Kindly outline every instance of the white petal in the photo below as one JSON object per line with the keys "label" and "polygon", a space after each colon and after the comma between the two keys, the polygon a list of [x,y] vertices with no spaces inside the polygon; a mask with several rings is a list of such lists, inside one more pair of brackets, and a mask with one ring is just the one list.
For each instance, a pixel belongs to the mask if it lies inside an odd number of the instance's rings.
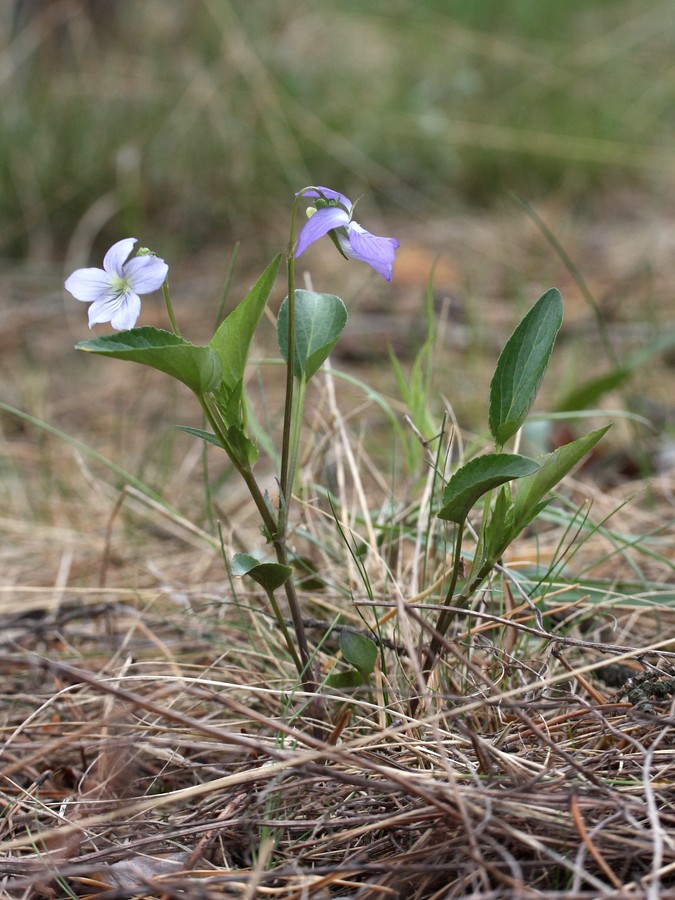
{"label": "white petal", "polygon": [[77,270],[69,276],[65,283],[65,288],[78,300],[85,302],[94,302],[103,296],[110,290],[111,278],[109,274],[100,268],[83,268]]}
{"label": "white petal", "polygon": [[141,308],[141,301],[137,294],[128,290],[119,309],[115,314],[110,321],[113,328],[117,330],[124,330],[133,328],[140,314]]}
{"label": "white petal", "polygon": [[94,324],[98,324],[110,322],[122,303],[123,297],[119,292],[110,292],[106,295],[102,295],[99,299],[92,303],[88,310],[89,327],[91,328]]}
{"label": "white petal", "polygon": [[119,277],[123,277],[123,266],[129,255],[132,251],[137,239],[133,238],[127,238],[119,241],[112,246],[107,252],[104,258],[103,265],[106,272]]}
{"label": "white petal", "polygon": [[127,262],[124,267],[124,276],[135,293],[140,294],[149,293],[158,289],[164,284],[168,271],[168,266],[161,258],[150,256],[137,256]]}

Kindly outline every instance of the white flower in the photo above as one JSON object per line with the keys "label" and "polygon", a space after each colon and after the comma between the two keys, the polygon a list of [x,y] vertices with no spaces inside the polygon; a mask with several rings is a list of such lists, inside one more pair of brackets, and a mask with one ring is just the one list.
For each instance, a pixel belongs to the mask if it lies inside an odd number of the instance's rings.
{"label": "white flower", "polygon": [[141,307],[140,295],[159,289],[165,281],[169,266],[161,259],[152,255],[143,255],[127,260],[136,242],[136,238],[127,238],[115,243],[107,252],[103,261],[103,268],[84,268],[76,270],[65,282],[65,288],[78,300],[92,304],[88,309],[89,328],[95,324],[109,322],[117,331],[133,328],[139,316]]}

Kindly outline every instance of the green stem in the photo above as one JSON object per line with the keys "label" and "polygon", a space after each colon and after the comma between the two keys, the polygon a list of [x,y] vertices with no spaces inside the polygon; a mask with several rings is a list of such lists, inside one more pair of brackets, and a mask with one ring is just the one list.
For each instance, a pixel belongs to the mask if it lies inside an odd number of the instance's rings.
{"label": "green stem", "polygon": [[292,430],[299,441],[299,423],[293,425],[294,419],[302,413],[294,405],[295,356],[295,255],[297,244],[295,233],[298,208],[299,203],[307,192],[316,188],[306,187],[296,195],[291,212],[291,223],[287,257],[288,315],[286,391],[285,399],[280,474],[280,491],[281,497],[279,517],[279,539],[285,542],[297,460],[297,449]]}
{"label": "green stem", "polygon": [[289,652],[292,657],[298,671],[301,677],[305,668],[302,664],[299,658],[280,609],[275,597],[273,591],[266,589],[267,596],[273,611],[279,627],[283,635]]}
{"label": "green stem", "polygon": [[177,336],[181,337],[181,333],[176,320],[169,293],[168,280],[165,280],[162,286],[162,291],[169,320],[173,331]]}
{"label": "green stem", "polygon": [[277,524],[250,469],[242,465],[231,447],[228,439],[226,426],[222,421],[218,410],[207,395],[199,395],[199,400],[205,415],[208,421],[235,468],[244,480],[259,512],[269,535],[273,536],[277,529]]}
{"label": "green stem", "polygon": [[279,529],[280,536],[285,540],[293,485],[293,474],[290,470],[291,446],[291,433],[294,408],[293,395],[294,391],[295,333],[295,281],[293,249],[291,246],[287,260],[288,286],[288,332],[285,403],[284,412],[280,477],[280,495]]}
{"label": "green stem", "polygon": [[307,385],[306,379],[304,377],[297,379],[293,400],[293,409],[291,430],[289,440],[288,466],[291,479],[290,486],[292,494],[293,484],[298,467],[298,463],[300,448],[300,442],[303,420],[304,407]]}
{"label": "green stem", "polygon": [[[227,436],[227,430],[216,407],[207,395],[200,395],[199,400],[207,419],[235,467],[244,481],[263,521],[264,526],[272,542],[277,560],[281,565],[288,566],[288,558],[284,539],[280,535],[278,525],[251,470],[241,463],[231,448]],[[295,663],[304,688],[309,693],[315,693],[317,687],[313,677],[310,653],[302,618],[300,606],[292,579],[288,578],[284,586],[297,640],[299,655],[293,654]]]}
{"label": "green stem", "polygon": [[[290,236],[287,255],[288,303],[288,320],[286,386],[279,483],[280,489],[280,499],[277,526],[272,538],[278,561],[284,565],[288,565],[287,543],[289,514],[297,463],[304,391],[301,385],[298,404],[294,399],[295,376],[295,277],[296,223],[298,204],[307,189],[297,195],[292,208]],[[316,690],[311,668],[311,660],[300,605],[291,577],[284,584],[303,669],[301,674],[305,688],[309,691]]]}

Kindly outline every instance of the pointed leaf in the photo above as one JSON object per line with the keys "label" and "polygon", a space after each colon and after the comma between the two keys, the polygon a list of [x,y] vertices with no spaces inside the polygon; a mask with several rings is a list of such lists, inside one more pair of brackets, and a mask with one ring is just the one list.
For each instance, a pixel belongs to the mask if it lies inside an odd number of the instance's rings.
{"label": "pointed leaf", "polygon": [[281,257],[279,253],[265,270],[249,293],[227,317],[218,328],[209,345],[218,355],[221,365],[223,386],[232,391],[243,378],[251,343],[258,326],[278,272]]}
{"label": "pointed leaf", "polygon": [[460,524],[464,522],[468,514],[480,497],[490,490],[513,479],[529,476],[539,468],[538,464],[529,458],[511,454],[489,454],[472,460],[460,468],[450,479],[444,491],[442,501],[444,505],[438,514],[439,518]]}
{"label": "pointed leaf", "polygon": [[192,435],[204,441],[212,444],[222,449],[222,445],[217,436],[213,433],[200,429],[189,426],[177,425],[176,427],[180,430]]}
{"label": "pointed leaf", "polygon": [[134,361],[164,372],[185,384],[198,395],[213,391],[220,383],[221,369],[218,357],[209,347],[195,346],[171,332],[146,326],[95,338],[75,344],[76,349],[114,358]]}
{"label": "pointed leaf", "polygon": [[233,460],[240,463],[244,468],[249,469],[254,466],[258,458],[258,449],[241,428],[237,426],[229,426],[226,432],[227,446],[223,445],[216,434],[188,426],[177,425],[179,429],[219,448],[224,449]]}
{"label": "pointed leaf", "polygon": [[292,568],[276,563],[267,563],[261,562],[252,555],[244,553],[238,553],[233,556],[232,565],[232,576],[237,577],[250,576],[267,591],[273,592],[285,583],[292,573]]}
{"label": "pointed leaf", "polygon": [[[309,381],[326,359],[337,342],[347,322],[347,310],[341,299],[334,295],[301,290],[295,290],[295,351],[294,374]],[[280,307],[277,325],[278,341],[282,357],[288,364],[288,297]]]}
{"label": "pointed leaf", "polygon": [[561,295],[557,289],[551,289],[542,296],[519,324],[502,351],[490,387],[489,410],[489,426],[496,443],[501,447],[516,433],[523,423],[535,399],[550,358],[556,337],[562,322],[563,309]]}
{"label": "pointed leaf", "polygon": [[351,631],[342,631],[339,638],[339,645],[345,660],[355,667],[362,675],[368,675],[373,672],[378,654],[377,645],[367,636]]}
{"label": "pointed leaf", "polygon": [[531,521],[535,510],[537,515],[541,510],[540,502],[564,477],[599,441],[611,426],[605,426],[559,448],[539,460],[540,468],[533,474],[521,480],[517,486],[514,501],[512,534],[513,538]]}

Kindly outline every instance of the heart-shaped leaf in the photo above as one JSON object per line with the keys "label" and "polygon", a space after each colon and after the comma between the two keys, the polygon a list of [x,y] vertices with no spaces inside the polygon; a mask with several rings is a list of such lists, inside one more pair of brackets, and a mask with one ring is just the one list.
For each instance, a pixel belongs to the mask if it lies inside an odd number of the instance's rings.
{"label": "heart-shaped leaf", "polygon": [[350,670],[336,673],[329,676],[326,680],[326,686],[340,690],[346,690],[355,689],[363,686],[368,683],[368,676],[363,674],[357,669]]}
{"label": "heart-shaped leaf", "polygon": [[536,462],[528,458],[511,454],[488,454],[472,460],[460,468],[450,479],[443,493],[443,506],[437,516],[442,519],[462,524],[479,498],[490,490],[511,480],[524,477],[536,472],[539,467]]}
{"label": "heart-shaped leaf", "polygon": [[377,645],[367,636],[351,631],[341,631],[339,639],[339,645],[344,659],[356,668],[364,676],[370,675],[374,669],[378,654]]}
{"label": "heart-shaped leaf", "polygon": [[159,370],[186,384],[195,394],[199,395],[215,390],[221,382],[221,367],[218,357],[211,348],[193,345],[171,332],[148,326],[95,338],[75,344],[76,349],[118,359],[133,361]]}
{"label": "heart-shaped leaf", "polygon": [[515,434],[524,422],[535,399],[552,352],[556,337],[561,325],[563,313],[562,297],[557,289],[550,289],[541,297],[516,328],[502,351],[490,386],[489,403],[489,427],[497,445],[501,447]]}
{"label": "heart-shaped leaf", "polygon": [[[302,290],[295,290],[295,349],[294,374],[309,381],[326,359],[337,342],[347,322],[347,310],[341,299],[335,295],[318,293]],[[280,307],[277,325],[278,342],[281,354],[288,365],[288,297]]]}
{"label": "heart-shaped leaf", "polygon": [[247,575],[252,578],[267,591],[273,592],[285,583],[292,573],[292,568],[276,563],[264,563],[247,553],[238,553],[233,556],[232,565],[232,574],[235,578]]}

